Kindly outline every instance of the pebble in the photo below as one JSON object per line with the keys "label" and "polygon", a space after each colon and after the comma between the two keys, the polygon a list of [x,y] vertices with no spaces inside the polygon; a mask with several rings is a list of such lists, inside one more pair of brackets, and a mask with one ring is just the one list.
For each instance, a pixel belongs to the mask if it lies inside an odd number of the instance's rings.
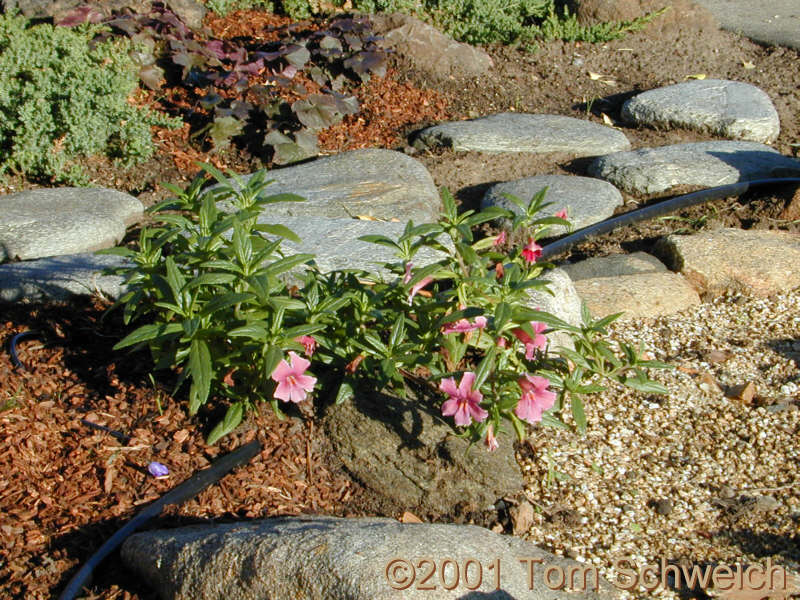
{"label": "pebble", "polygon": [[473,120],[448,122],[424,129],[417,135],[420,141],[430,147],[445,146],[457,151],[508,152],[523,152],[536,153],[561,152],[579,156],[596,156],[629,149],[631,145],[625,135],[618,130],[588,121],[559,115],[512,113],[499,113]]}
{"label": "pebble", "polygon": [[669,127],[674,126],[705,131],[727,138],[765,143],[773,142],[779,136],[780,124],[778,114],[769,96],[756,86],[741,82],[711,79],[689,81],[644,92],[626,101],[621,110],[622,118],[630,123],[658,127]]}
{"label": "pebble", "polygon": [[744,181],[781,176],[787,172],[800,172],[800,161],[782,155],[771,147],[753,142],[735,141],[713,141],[679,144],[610,154],[596,158],[588,168],[589,175],[607,180],[620,189],[635,194],[652,194],[664,192],[678,185],[712,187]]}

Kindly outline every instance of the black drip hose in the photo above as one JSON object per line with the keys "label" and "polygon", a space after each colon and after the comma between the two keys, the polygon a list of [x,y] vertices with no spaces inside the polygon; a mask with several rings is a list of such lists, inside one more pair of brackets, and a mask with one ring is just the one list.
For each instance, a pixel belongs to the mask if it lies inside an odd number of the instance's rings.
{"label": "black drip hose", "polygon": [[72,600],[81,590],[85,582],[101,561],[118,547],[136,530],[161,512],[164,507],[171,504],[180,504],[192,498],[207,487],[215,483],[234,468],[249,461],[261,451],[261,445],[257,439],[216,460],[209,468],[194,474],[188,479],[139,512],[100,547],[72,578],[58,600]]}
{"label": "black drip hose", "polygon": [[557,255],[588,237],[607,233],[619,227],[665,215],[688,207],[731,196],[740,196],[752,188],[784,184],[800,184],[800,177],[785,177],[746,181],[702,190],[673,198],[632,211],[586,227],[547,245],[542,248],[541,259],[549,258]]}

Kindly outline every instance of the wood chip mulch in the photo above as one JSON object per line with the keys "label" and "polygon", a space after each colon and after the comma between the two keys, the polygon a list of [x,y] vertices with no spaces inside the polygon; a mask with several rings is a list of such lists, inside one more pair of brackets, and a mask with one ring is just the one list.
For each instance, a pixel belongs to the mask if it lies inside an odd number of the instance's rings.
{"label": "wood chip mulch", "polygon": [[[55,597],[83,562],[141,508],[210,463],[214,458],[258,437],[264,449],[257,457],[184,505],[168,509],[156,525],[166,527],[212,519],[257,518],[305,513],[347,514],[346,504],[357,489],[344,473],[329,465],[330,448],[313,421],[295,417],[280,422],[267,406],[215,447],[203,443],[211,420],[187,416],[184,400],[171,398],[165,383],[147,377],[152,364],[145,353],[133,355],[110,350],[122,331],[117,315],[104,316],[105,304],[87,299],[61,305],[6,305],[2,307],[0,370],[0,539],[0,598],[43,599]],[[95,577],[93,598],[150,598],[149,592],[133,583],[119,587],[126,577],[116,557]],[[8,343],[16,333],[28,330],[40,332],[17,343],[22,367],[12,365]],[[170,472],[168,479],[155,479],[146,469],[151,460],[165,464]],[[83,424],[84,419],[130,436],[127,442]]]}

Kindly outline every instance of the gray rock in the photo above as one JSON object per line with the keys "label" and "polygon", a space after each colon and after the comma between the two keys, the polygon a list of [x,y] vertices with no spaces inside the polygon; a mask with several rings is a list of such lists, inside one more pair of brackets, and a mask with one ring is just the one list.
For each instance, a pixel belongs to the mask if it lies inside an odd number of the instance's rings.
{"label": "gray rock", "polygon": [[116,190],[101,188],[72,188],[68,187],[25,191],[0,197],[0,261],[15,259],[25,260],[44,257],[88,252],[113,246],[124,237],[127,225],[141,217],[144,206],[134,197]]}
{"label": "gray rock", "polygon": [[412,16],[400,13],[371,15],[370,19],[377,34],[383,37],[381,45],[407,58],[417,66],[441,78],[454,74],[473,76],[485,74],[494,64],[491,58],[485,51],[467,44],[458,42],[430,25]]}
{"label": "gray rock", "polygon": [[[542,275],[542,279],[548,282],[550,293],[543,290],[529,290],[527,305],[532,308],[550,313],[573,326],[580,326],[582,322],[581,299],[568,273],[563,268],[557,268],[547,271]],[[574,344],[570,335],[564,332],[553,332],[547,335],[551,348],[565,347],[569,349],[574,349]]]}
{"label": "gray rock", "polygon": [[[404,231],[405,223],[386,222],[352,219],[329,219],[322,217],[287,217],[261,215],[258,220],[261,223],[285,225],[301,238],[301,243],[284,240],[282,247],[286,254],[309,253],[315,254],[315,261],[320,270],[324,272],[346,269],[361,269],[371,272],[380,272],[386,276],[389,272],[378,267],[383,262],[400,262],[389,247],[358,240],[359,237],[367,235],[384,235],[396,240]],[[444,255],[437,251],[425,248],[420,250],[414,257],[414,267],[421,267],[441,259]]]}
{"label": "gray rock", "polygon": [[661,262],[646,253],[638,252],[630,255],[620,255],[592,258],[573,265],[566,265],[562,268],[572,277],[577,294],[587,305],[594,318],[620,312],[624,313],[621,318],[653,317],[677,312],[700,302],[699,295],[686,279],[674,273],[669,272]]}
{"label": "gray rock", "polygon": [[23,262],[0,265],[0,299],[7,301],[51,299],[61,300],[73,295],[88,295],[99,293],[114,299],[119,297],[124,291],[122,277],[101,274],[104,269],[122,266],[126,263],[123,258],[111,255],[77,254]]}
{"label": "gray rock", "polygon": [[[596,594],[596,568],[552,555],[519,538],[495,534],[480,527],[443,524],[403,523],[383,518],[345,518],[321,517],[288,517],[241,523],[195,526],[138,533],[130,537],[122,547],[122,560],[136,575],[156,588],[163,600],[253,600],[301,598],[320,600],[459,599],[589,600],[615,597],[614,589],[601,579]],[[549,566],[553,585],[562,570],[567,578],[567,591],[552,590],[544,584],[543,573]],[[457,585],[448,592],[444,584]],[[425,574],[435,568],[430,579]],[[425,558],[433,563],[420,564]],[[588,574],[584,587],[584,571]]]}
{"label": "gray rock", "polygon": [[[482,201],[482,207],[499,206],[519,214],[523,213],[514,203],[505,198],[503,194],[511,194],[528,203],[533,196],[544,188],[548,188],[544,201],[555,203],[546,209],[548,216],[562,209],[567,209],[568,218],[574,229],[579,229],[603,220],[612,215],[615,209],[623,203],[622,195],[614,186],[602,180],[593,178],[561,175],[541,175],[497,184],[491,187],[486,193]],[[548,235],[552,236],[561,235],[567,232],[567,228],[559,225],[551,227]]]}
{"label": "gray rock", "polygon": [[724,29],[747,37],[762,44],[787,46],[800,50],[800,11],[796,0],[756,0],[749,2],[732,2],[728,0],[696,0],[697,3],[710,11]]}
{"label": "gray rock", "polygon": [[[6,12],[17,8],[24,16],[38,18],[53,17],[56,23],[64,18],[68,13],[80,6],[87,4],[84,0],[3,0]],[[164,0],[166,6],[178,15],[185,24],[194,29],[201,28],[206,9],[202,4],[194,0]],[[146,0],[100,0],[91,3],[92,7],[100,12],[105,16],[109,16],[114,12],[120,12],[126,9],[145,14],[149,12],[151,3]]]}
{"label": "gray rock", "polygon": [[[384,220],[399,219],[404,223],[409,220],[419,223],[437,221],[441,206],[438,192],[429,171],[419,161],[400,152],[381,149],[366,149],[346,152],[298,165],[271,170],[267,176],[276,181],[265,188],[265,194],[293,193],[305,198],[306,202],[290,202],[268,205],[264,214],[286,216],[318,216],[330,218],[352,218],[358,216],[367,216]],[[226,202],[220,202],[220,210],[233,211],[232,206]]]}
{"label": "gray rock", "polygon": [[588,121],[559,115],[500,113],[473,120],[443,123],[423,130],[419,133],[419,139],[429,146],[448,146],[458,151],[513,152],[545,153],[550,152],[563,152],[578,156],[595,156],[629,149],[630,144],[625,135],[620,131]]}
{"label": "gray rock", "polygon": [[677,185],[712,187],[750,180],[780,176],[800,170],[800,161],[782,155],[768,146],[752,142],[729,141],[689,143],[653,148],[646,148],[628,152],[620,152],[597,158],[589,167],[588,171],[590,175],[608,180],[619,188],[631,193],[648,194],[663,192]]}
{"label": "gray rock", "polygon": [[685,236],[671,235],[657,243],[656,250],[670,267],[681,272],[700,292],[714,295],[731,288],[760,296],[767,296],[780,291],[792,289],[800,285],[800,234],[784,232],[725,228],[714,231],[697,233]]}
{"label": "gray rock", "polygon": [[369,489],[391,501],[394,505],[412,510],[419,509],[445,514],[450,513],[457,504],[464,503],[474,510],[483,510],[502,496],[519,492],[523,485],[522,474],[514,456],[513,438],[503,432],[499,437],[500,447],[493,453],[478,444],[467,453],[468,443],[455,435],[450,423],[446,422],[439,411],[426,405],[424,399],[411,398],[404,399],[377,393],[365,393],[328,409],[323,424],[337,455],[351,474]]}
{"label": "gray rock", "polygon": [[691,81],[647,91],[627,100],[622,107],[622,118],[633,123],[654,126],[675,126],[706,131],[728,138],[768,143],[777,139],[780,129],[780,123],[777,111],[768,95],[757,87],[743,82],[710,79]]}

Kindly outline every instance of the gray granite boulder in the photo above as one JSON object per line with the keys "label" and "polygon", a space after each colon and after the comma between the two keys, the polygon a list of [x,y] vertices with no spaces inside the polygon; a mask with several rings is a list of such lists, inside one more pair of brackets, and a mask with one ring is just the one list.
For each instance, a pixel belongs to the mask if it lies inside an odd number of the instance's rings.
{"label": "gray granite boulder", "polygon": [[588,121],[559,115],[511,113],[499,113],[473,120],[448,122],[424,129],[418,135],[419,140],[429,146],[446,146],[458,151],[509,152],[521,152],[536,153],[561,152],[579,156],[595,156],[630,149],[630,143],[624,134],[618,130]]}
{"label": "gray granite boulder", "polygon": [[[443,524],[403,523],[387,518],[343,518],[306,516],[148,531],[133,535],[122,545],[122,561],[143,581],[155,588],[163,600],[263,600],[267,599],[364,600],[414,599],[575,600],[615,598],[614,588],[599,577],[594,567],[552,555],[519,538],[496,534],[481,527]],[[553,590],[545,584],[544,571],[550,570],[550,586],[557,587],[560,574],[565,574],[565,590]]]}
{"label": "gray granite boulder", "polygon": [[400,13],[371,15],[370,19],[377,34],[382,36],[381,45],[407,58],[418,67],[431,72],[442,79],[452,74],[475,76],[484,74],[494,65],[491,57],[481,49],[454,40],[434,27],[412,16]]}
{"label": "gray granite boulder", "polygon": [[[2,0],[6,13],[17,8],[24,16],[33,18],[52,17],[57,23],[77,7],[88,4],[85,0]],[[195,0],[164,0],[164,4],[171,10],[177,14],[187,26],[200,29],[206,10],[203,4]],[[146,0],[96,0],[91,3],[92,8],[105,16],[109,16],[114,12],[118,13],[128,9],[138,13],[148,13],[152,3]]]}
{"label": "gray granite boulder", "polygon": [[595,318],[619,312],[625,313],[621,318],[653,317],[677,312],[701,301],[698,293],[684,277],[669,271],[657,258],[642,252],[638,252],[628,255],[616,255],[593,258],[562,267],[570,276],[577,292]]}
{"label": "gray granite boulder", "polygon": [[626,101],[622,108],[622,118],[635,124],[662,127],[676,126],[705,131],[728,138],[767,143],[775,140],[779,136],[780,124],[778,114],[769,96],[758,87],[743,82],[710,79],[689,81],[644,92]]}
{"label": "gray granite boulder", "polygon": [[88,252],[113,246],[124,237],[127,225],[142,217],[143,206],[139,200],[125,193],[106,188],[73,188],[67,187],[23,191],[13,194],[0,196],[0,262],[12,259],[25,260],[44,257]]}
{"label": "gray granite boulder", "polygon": [[118,298],[124,291],[122,277],[102,274],[104,269],[122,266],[126,264],[123,258],[111,255],[77,254],[0,265],[0,299],[7,301],[51,299],[61,300],[73,295],[88,295],[100,293],[111,298]]}
{"label": "gray granite boulder", "polygon": [[[503,194],[510,194],[528,203],[533,196],[544,188],[548,188],[545,198],[545,202],[554,202],[546,210],[549,216],[560,210],[567,210],[568,218],[574,229],[579,229],[603,220],[612,215],[615,209],[623,203],[622,195],[614,186],[605,181],[594,178],[560,175],[541,175],[497,184],[488,189],[482,201],[482,207],[499,206],[519,214],[523,213],[515,204],[507,199]],[[567,229],[561,225],[550,227],[548,235],[554,236],[566,233]]]}
{"label": "gray granite boulder", "polygon": [[[381,149],[365,149],[345,152],[298,165],[271,170],[267,177],[275,181],[265,188],[265,194],[293,193],[305,198],[305,202],[289,202],[270,205],[265,208],[265,215],[294,216],[318,216],[330,218],[352,218],[358,216],[367,216],[384,220],[398,219],[404,223],[409,220],[419,223],[437,221],[441,206],[438,192],[430,174],[421,162],[403,153]],[[220,202],[220,210],[233,211],[232,206],[226,202]]]}
{"label": "gray granite boulder", "polygon": [[636,194],[655,194],[679,185],[710,187],[763,178],[777,177],[800,171],[800,161],[782,155],[768,146],[752,142],[732,141],[711,141],[640,149],[635,151],[615,153],[600,157],[593,161],[588,170],[590,175],[606,179],[620,189]]}
{"label": "gray granite boulder", "polygon": [[405,399],[374,392],[360,394],[327,410],[323,424],[337,456],[352,475],[366,487],[389,500],[398,508],[419,509],[448,515],[458,504],[464,504],[474,510],[483,510],[503,496],[521,492],[523,485],[522,474],[514,456],[513,436],[503,433],[499,436],[500,448],[490,453],[481,445],[476,445],[468,451],[468,442],[454,434],[451,421],[447,423],[439,410],[429,407],[424,400],[410,397]]}
{"label": "gray granite boulder", "polygon": [[713,295],[732,289],[759,296],[766,296],[800,286],[800,234],[785,232],[725,228],[717,230],[686,235],[670,235],[659,242],[656,249],[670,267],[681,272],[702,293]]}
{"label": "gray granite boulder", "polygon": [[[347,269],[361,269],[371,272],[389,273],[379,268],[380,263],[400,261],[389,247],[359,240],[359,237],[367,235],[383,235],[395,240],[404,232],[405,223],[374,221],[354,219],[330,219],[322,217],[291,217],[267,215],[260,215],[259,223],[283,225],[292,230],[301,240],[300,244],[287,240],[283,241],[282,248],[287,255],[302,253],[311,253],[315,255],[315,261],[320,270],[324,272]],[[432,249],[421,249],[415,256],[414,263],[415,267],[421,267],[441,259],[445,255]]]}

